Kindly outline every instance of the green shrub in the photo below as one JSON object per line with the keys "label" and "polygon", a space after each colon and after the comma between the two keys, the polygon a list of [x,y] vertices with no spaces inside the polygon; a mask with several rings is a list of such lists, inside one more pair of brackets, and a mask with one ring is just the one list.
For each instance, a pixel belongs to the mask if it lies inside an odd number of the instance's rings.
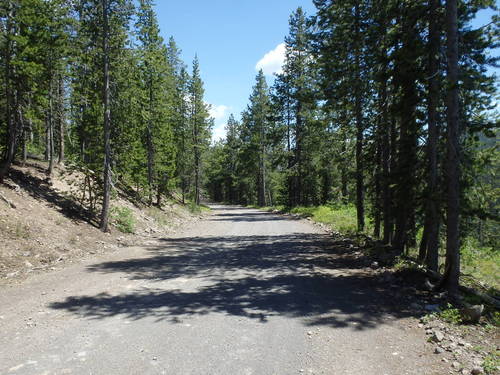
{"label": "green shrub", "polygon": [[500,352],[499,350],[495,350],[489,354],[485,358],[483,364],[483,368],[486,374],[496,374],[500,366]]}
{"label": "green shrub", "polygon": [[136,222],[132,210],[126,207],[112,207],[111,212],[111,220],[113,225],[120,231],[124,233],[134,233]]}
{"label": "green shrub", "polygon": [[455,308],[450,304],[448,304],[446,309],[443,309],[439,314],[440,319],[441,319],[449,323],[457,325],[462,323],[463,321],[459,310]]}

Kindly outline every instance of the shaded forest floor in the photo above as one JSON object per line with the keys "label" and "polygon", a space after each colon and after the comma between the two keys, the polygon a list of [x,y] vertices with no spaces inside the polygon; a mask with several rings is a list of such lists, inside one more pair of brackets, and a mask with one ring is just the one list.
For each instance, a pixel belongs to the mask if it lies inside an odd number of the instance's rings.
{"label": "shaded forest floor", "polygon": [[119,248],[141,243],[148,238],[171,233],[188,221],[198,220],[202,215],[191,213],[187,207],[168,201],[161,209],[154,207],[146,207],[132,202],[123,191],[118,193],[111,205],[127,212],[127,224],[133,227],[133,233],[124,233],[118,229],[121,217],[111,217],[113,224],[110,233],[103,233],[97,227],[96,223],[88,220],[88,213],[77,200],[74,186],[75,176],[71,176],[64,167],[57,167],[49,180],[46,174],[46,163],[32,160],[24,166],[14,166],[9,176],[0,188],[0,283],[22,280],[31,274],[60,268],[67,264],[107,252],[117,251]]}

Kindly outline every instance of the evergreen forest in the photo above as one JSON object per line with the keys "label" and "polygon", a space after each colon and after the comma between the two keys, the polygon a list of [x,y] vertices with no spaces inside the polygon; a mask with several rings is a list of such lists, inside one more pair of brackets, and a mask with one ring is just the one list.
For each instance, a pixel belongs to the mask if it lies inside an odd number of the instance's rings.
{"label": "evergreen forest", "polygon": [[300,7],[289,16],[289,31],[285,39],[286,59],[281,71],[271,79],[258,71],[244,113],[229,116],[224,139],[212,142],[213,119],[206,100],[197,56],[189,66],[181,59],[181,49],[172,38],[163,40],[152,0],[3,0],[0,4],[0,183],[8,176],[13,164],[24,164],[31,158],[46,160],[48,180],[58,164],[78,172],[82,202],[103,231],[108,231],[111,203],[117,187],[145,205],[157,205],[174,198],[185,204],[198,205],[207,201],[275,209],[325,217],[337,215],[346,234],[370,236],[393,256],[408,256],[442,277],[439,286],[457,295],[462,258],[473,256],[499,258],[500,156],[498,146],[498,78],[493,74],[499,59],[490,52],[499,46],[499,15],[489,24],[477,29],[470,24],[480,10],[495,7],[495,0],[314,0],[315,14],[306,14]]}

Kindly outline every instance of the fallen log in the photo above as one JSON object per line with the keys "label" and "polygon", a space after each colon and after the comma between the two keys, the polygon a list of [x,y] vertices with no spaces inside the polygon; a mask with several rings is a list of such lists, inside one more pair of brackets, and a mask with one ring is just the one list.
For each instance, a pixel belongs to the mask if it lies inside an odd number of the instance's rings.
{"label": "fallen log", "polygon": [[[498,309],[500,309],[500,301],[496,298],[481,292],[475,289],[461,285],[460,284],[459,290],[464,293],[468,293],[473,295],[481,299],[485,302],[493,306]],[[442,276],[438,273],[424,267],[414,259],[405,255],[403,258],[408,261],[420,267],[431,279],[436,280],[440,280]]]}
{"label": "fallen log", "polygon": [[15,209],[16,207],[16,205],[9,200],[2,194],[0,192],[0,199],[2,200],[10,206],[11,208]]}

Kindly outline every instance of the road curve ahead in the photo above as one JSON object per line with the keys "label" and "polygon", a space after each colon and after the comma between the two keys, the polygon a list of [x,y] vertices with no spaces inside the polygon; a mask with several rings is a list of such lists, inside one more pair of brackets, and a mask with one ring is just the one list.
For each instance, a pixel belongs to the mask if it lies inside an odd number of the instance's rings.
{"label": "road curve ahead", "polygon": [[440,374],[439,369],[422,332],[414,328],[415,321],[394,304],[390,289],[359,261],[329,239],[327,235],[306,221],[239,207],[214,206],[212,216],[173,236],[145,243],[143,247],[123,249],[49,274],[35,276],[23,284],[0,289],[0,374],[194,374],[235,375],[242,374],[271,375],[307,374]]}

